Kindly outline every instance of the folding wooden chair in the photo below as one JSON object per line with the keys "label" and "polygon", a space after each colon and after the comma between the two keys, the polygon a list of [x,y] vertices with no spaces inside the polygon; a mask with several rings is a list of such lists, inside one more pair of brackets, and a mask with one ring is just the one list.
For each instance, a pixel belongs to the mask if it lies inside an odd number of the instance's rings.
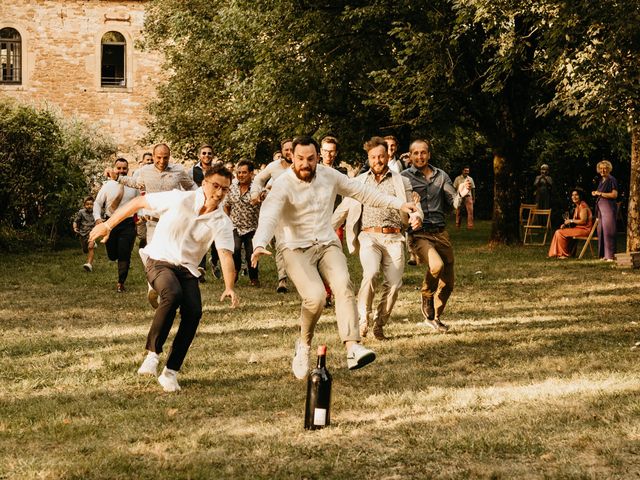
{"label": "folding wooden chair", "polygon": [[[545,245],[547,236],[550,230],[551,213],[551,209],[545,209],[531,208],[529,212],[526,225],[524,227],[523,245]],[[531,240],[534,233],[540,233],[544,235],[541,243],[536,243]]]}
{"label": "folding wooden chair", "polygon": [[593,241],[597,242],[599,237],[595,236],[597,231],[597,227],[599,222],[599,218],[596,218],[590,231],[588,235],[584,236],[577,236],[572,238],[577,241],[584,241],[585,243],[577,259],[582,259],[588,246],[592,256],[595,256],[591,243]]}
{"label": "folding wooden chair", "polygon": [[521,240],[523,237],[524,231],[524,227],[527,222],[529,213],[532,209],[537,208],[537,204],[531,204],[521,203],[519,209],[519,223],[520,231],[519,231]]}

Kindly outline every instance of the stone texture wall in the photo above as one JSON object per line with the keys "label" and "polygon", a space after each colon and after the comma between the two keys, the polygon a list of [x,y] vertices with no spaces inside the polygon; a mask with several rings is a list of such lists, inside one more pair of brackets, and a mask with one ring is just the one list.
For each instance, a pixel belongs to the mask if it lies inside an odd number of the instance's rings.
{"label": "stone texture wall", "polygon": [[[0,4],[0,28],[13,27],[22,35],[22,85],[0,85],[0,97],[7,96],[38,106],[46,104],[60,111],[64,116],[78,118],[96,125],[117,142],[119,150],[133,162],[145,148],[138,143],[146,132],[145,121],[146,114],[145,106],[154,96],[155,86],[161,75],[161,60],[158,54],[141,51],[135,46],[143,26],[145,1],[94,0],[90,1],[60,0],[14,0]],[[101,87],[101,38],[108,31],[118,31],[126,38],[126,87]]]}

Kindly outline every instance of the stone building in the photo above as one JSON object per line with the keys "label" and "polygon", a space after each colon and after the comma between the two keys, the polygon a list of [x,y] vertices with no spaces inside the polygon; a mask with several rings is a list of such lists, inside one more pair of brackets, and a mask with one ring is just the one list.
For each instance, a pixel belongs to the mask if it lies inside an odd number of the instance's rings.
{"label": "stone building", "polygon": [[140,51],[136,44],[140,37],[145,15],[145,1],[87,0],[11,0],[0,3],[0,97],[11,96],[19,101],[38,106],[49,105],[67,117],[74,117],[95,125],[115,140],[121,153],[129,155],[131,160],[138,156],[143,148],[138,142],[145,133],[146,104],[154,97],[155,85],[161,74],[161,58],[158,54]]}

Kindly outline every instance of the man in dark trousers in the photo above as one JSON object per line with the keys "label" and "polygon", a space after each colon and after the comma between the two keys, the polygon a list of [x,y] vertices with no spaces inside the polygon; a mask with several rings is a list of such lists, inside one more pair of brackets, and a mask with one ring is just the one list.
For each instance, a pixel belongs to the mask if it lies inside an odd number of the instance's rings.
{"label": "man in dark trousers", "polygon": [[159,295],[160,301],[147,337],[146,348],[149,352],[137,373],[155,375],[164,344],[170,332],[178,308],[180,308],[181,321],[163,371],[157,379],[166,392],[181,390],[176,378],[195,334],[202,314],[202,305],[198,279],[199,273],[197,267],[203,255],[213,242],[217,242],[224,276],[225,288],[220,300],[230,297],[232,307],[238,306],[238,298],[234,290],[235,271],[232,255],[234,246],[232,225],[221,204],[231,184],[231,173],[221,165],[217,165],[206,172],[201,187],[194,191],[173,190],[168,192],[150,193],[136,198],[118,209],[106,222],[96,225],[90,234],[91,241],[103,236],[103,243],[108,241],[110,233],[123,221],[141,208],[154,211],[158,216],[155,234],[149,243],[140,253],[144,263],[148,282]]}

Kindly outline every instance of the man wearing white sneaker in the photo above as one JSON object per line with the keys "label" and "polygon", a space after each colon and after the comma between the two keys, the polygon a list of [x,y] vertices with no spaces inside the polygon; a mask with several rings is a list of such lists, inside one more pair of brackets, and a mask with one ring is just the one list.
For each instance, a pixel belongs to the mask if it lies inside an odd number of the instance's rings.
{"label": "man wearing white sneaker", "polygon": [[[196,190],[197,186],[189,176],[181,164],[169,163],[171,155],[168,145],[162,143],[154,146],[152,151],[153,163],[144,166],[137,170],[133,176],[119,175],[115,171],[108,169],[106,173],[119,183],[129,187],[144,190],[147,194],[168,191],[175,189],[188,190]],[[146,212],[147,242],[151,241],[154,234],[158,217],[152,212]],[[149,286],[148,299],[153,308],[158,308],[158,293]]]}
{"label": "man wearing white sneaker", "polygon": [[138,197],[118,209],[107,221],[96,226],[89,235],[92,240],[103,237],[102,243],[106,241],[111,230],[129,215],[141,208],[156,211],[159,217],[153,238],[140,254],[144,263],[148,281],[161,297],[147,339],[146,348],[149,353],[137,373],[156,375],[159,357],[174,321],[179,306],[181,321],[164,369],[158,380],[166,392],[180,391],[177,376],[197,329],[202,313],[202,306],[198,278],[198,263],[215,240],[223,270],[225,289],[220,299],[230,298],[232,307],[238,306],[238,298],[233,288],[235,275],[232,253],[234,248],[233,229],[231,222],[222,209],[221,204],[231,184],[231,173],[222,165],[216,165],[206,173],[201,187],[194,191],[174,191],[153,193]]}
{"label": "man wearing white sneaker", "polygon": [[287,272],[302,298],[301,317],[301,336],[297,339],[292,367],[295,376],[300,379],[306,376],[309,366],[309,351],[316,324],[324,309],[326,297],[323,280],[327,282],[335,294],[335,304],[339,335],[347,350],[347,364],[349,369],[361,368],[375,360],[375,353],[361,345],[356,304],[345,256],[331,223],[331,217],[336,196],[352,197],[365,205],[394,208],[409,213],[417,210],[415,205],[377,191],[330,168],[318,164],[318,144],[313,138],[304,136],[293,139],[293,167],[280,176],[274,183],[272,190],[263,203],[255,236],[252,262],[255,266],[262,255],[271,255],[265,248],[277,230],[281,233],[277,247],[281,250]]}

